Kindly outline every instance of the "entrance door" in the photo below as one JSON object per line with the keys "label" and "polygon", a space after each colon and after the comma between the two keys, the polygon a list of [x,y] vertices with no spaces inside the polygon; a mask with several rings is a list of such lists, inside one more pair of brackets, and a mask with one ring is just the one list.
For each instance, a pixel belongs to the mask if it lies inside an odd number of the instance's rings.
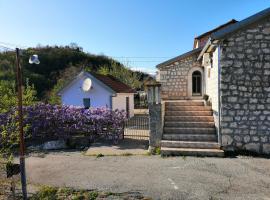
{"label": "entrance door", "polygon": [[128,119],[130,116],[130,108],[129,97],[126,97],[126,113]]}
{"label": "entrance door", "polygon": [[201,96],[202,94],[202,77],[201,72],[197,71],[194,71],[192,75],[192,96]]}

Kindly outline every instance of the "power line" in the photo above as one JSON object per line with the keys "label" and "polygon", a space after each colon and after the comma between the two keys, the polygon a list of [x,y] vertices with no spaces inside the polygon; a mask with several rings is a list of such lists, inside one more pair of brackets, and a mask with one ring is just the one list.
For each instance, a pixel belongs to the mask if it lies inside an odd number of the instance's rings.
{"label": "power line", "polygon": [[150,56],[113,56],[110,58],[121,58],[125,59],[136,58],[134,59],[139,58],[170,58],[172,57],[155,56],[156,57]]}
{"label": "power line", "polygon": [[0,47],[8,49],[13,50],[18,47],[18,48],[25,49],[29,47],[26,46],[15,44],[5,42],[1,42],[0,40]]}

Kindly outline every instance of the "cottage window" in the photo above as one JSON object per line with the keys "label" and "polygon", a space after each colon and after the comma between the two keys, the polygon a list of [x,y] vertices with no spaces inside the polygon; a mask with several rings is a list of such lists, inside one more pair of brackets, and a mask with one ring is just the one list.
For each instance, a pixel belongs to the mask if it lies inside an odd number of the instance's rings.
{"label": "cottage window", "polygon": [[91,106],[90,102],[90,98],[83,98],[83,104],[86,109],[87,109]]}

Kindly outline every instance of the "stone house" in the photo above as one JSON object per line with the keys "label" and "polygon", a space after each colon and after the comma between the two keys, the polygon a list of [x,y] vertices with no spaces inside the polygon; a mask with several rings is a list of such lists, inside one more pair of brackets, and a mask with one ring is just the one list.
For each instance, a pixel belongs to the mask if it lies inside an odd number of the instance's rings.
{"label": "stone house", "polygon": [[230,151],[249,151],[261,154],[270,154],[270,7],[241,21],[233,20],[195,38],[194,41],[193,50],[176,57],[157,65],[158,72],[157,79],[161,84],[161,99],[164,104],[163,131],[161,142],[161,149],[163,154],[180,154],[223,155],[223,150]]}

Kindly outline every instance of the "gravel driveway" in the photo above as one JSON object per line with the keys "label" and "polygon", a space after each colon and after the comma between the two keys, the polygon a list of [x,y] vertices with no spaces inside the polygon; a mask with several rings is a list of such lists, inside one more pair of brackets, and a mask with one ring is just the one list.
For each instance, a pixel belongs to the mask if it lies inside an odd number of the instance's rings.
{"label": "gravel driveway", "polygon": [[137,191],[154,199],[243,199],[247,200],[262,199],[270,199],[270,159],[245,157],[235,158],[207,158],[185,157],[176,157],[162,158],[159,156],[111,156],[98,158],[89,156],[84,156],[79,153],[49,153],[44,158],[38,157],[30,157],[26,159],[28,180],[33,184],[41,184],[89,189],[94,189],[117,192]]}

